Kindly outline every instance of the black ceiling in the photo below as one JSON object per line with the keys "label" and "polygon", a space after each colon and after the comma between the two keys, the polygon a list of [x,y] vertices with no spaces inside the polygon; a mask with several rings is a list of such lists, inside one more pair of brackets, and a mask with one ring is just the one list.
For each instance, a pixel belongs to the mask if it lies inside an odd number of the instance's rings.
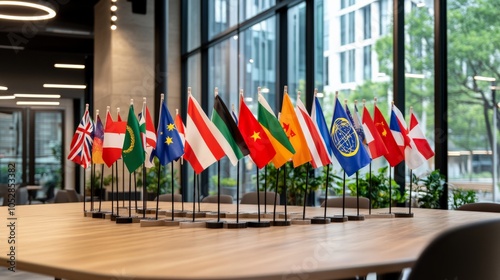
{"label": "black ceiling", "polygon": [[[36,1],[32,0],[33,3],[50,3],[57,13],[55,18],[44,21],[23,21],[19,22],[0,19],[0,85],[8,86],[10,90],[0,92],[1,95],[16,93],[54,93],[54,90],[45,89],[42,87],[43,83],[84,83],[85,79],[84,71],[78,70],[65,70],[53,68],[54,62],[83,64],[87,58],[92,56],[94,45],[94,5],[100,0],[62,0]],[[83,91],[67,90],[58,91],[63,97],[74,98],[82,95]],[[1,5],[0,12],[7,12]]]}

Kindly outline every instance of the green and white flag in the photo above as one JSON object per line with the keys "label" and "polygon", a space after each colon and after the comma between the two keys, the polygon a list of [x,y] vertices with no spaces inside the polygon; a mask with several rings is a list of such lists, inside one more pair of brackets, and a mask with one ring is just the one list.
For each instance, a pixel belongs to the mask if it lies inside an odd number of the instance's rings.
{"label": "green and white flag", "polygon": [[133,105],[130,105],[129,113],[128,116],[126,132],[122,152],[122,156],[125,164],[129,172],[130,173],[134,172],[137,168],[141,166],[145,159],[144,149],[143,147],[139,125],[138,121],[135,115]]}

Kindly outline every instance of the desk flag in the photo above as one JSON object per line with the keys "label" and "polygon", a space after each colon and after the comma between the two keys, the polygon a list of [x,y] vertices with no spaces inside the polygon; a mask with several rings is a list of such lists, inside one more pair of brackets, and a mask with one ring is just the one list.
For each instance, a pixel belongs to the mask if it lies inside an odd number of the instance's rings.
{"label": "desk flag", "polygon": [[145,155],[138,121],[135,115],[133,104],[131,104],[129,108],[129,112],[128,117],[125,137],[123,145],[122,154],[124,162],[130,174],[136,170],[136,169],[142,165],[145,159]]}
{"label": "desk flag", "polygon": [[190,93],[191,88],[188,88],[188,111],[185,134],[185,150],[184,159],[190,163],[196,174],[199,174],[208,167],[226,155],[219,143],[219,139],[216,135],[223,137],[215,126],[201,108],[199,104]]}
{"label": "desk flag", "polygon": [[409,135],[412,139],[421,155],[427,160],[432,157],[434,156],[434,152],[430,146],[425,136],[420,127],[418,120],[415,115],[413,111],[413,108],[410,108],[410,128]]}
{"label": "desk flag", "polygon": [[349,120],[349,118],[337,98],[336,97],[334,113],[330,130],[334,145],[333,152],[338,161],[348,176],[352,175],[357,171],[370,163],[370,158],[364,149],[363,149],[356,131]]}
{"label": "desk flag", "polygon": [[126,128],[126,122],[122,121],[118,113],[118,121],[114,122],[109,111],[108,111],[106,116],[106,120],[104,132],[103,153],[102,157],[107,166],[110,167],[121,157],[122,149],[125,136]]}
{"label": "desk flag", "polygon": [[404,156],[401,151],[392,134],[389,127],[382,114],[376,105],[374,105],[374,123],[377,130],[382,139],[388,151],[388,153],[384,155],[390,166],[393,167],[400,163],[404,160]]}
{"label": "desk flag", "polygon": [[69,154],[68,159],[85,168],[89,167],[91,163],[91,154],[93,142],[94,134],[94,129],[92,121],[90,117],[87,103],[86,109],[71,141]]}
{"label": "desk flag", "polygon": [[375,159],[385,155],[388,151],[369,113],[369,112],[364,104],[363,107],[362,124],[364,129],[366,142],[368,146],[368,151],[372,159]]}
{"label": "desk flag", "polygon": [[295,151],[293,147],[275,115],[273,111],[263,96],[259,92],[258,97],[258,121],[262,126],[265,132],[272,144],[276,152],[275,156],[271,159],[276,169],[282,166],[291,159]]}
{"label": "desk flag", "polygon": [[282,107],[280,117],[279,119],[282,126],[295,151],[295,153],[292,158],[294,167],[297,167],[303,164],[311,161],[311,157],[304,134],[301,127],[294,110],[293,105],[287,92],[285,92],[283,99]]}
{"label": "desk flag", "polygon": [[417,168],[425,162],[425,158],[421,155],[416,146],[414,142],[408,135],[408,130],[403,115],[399,109],[393,104],[392,107],[390,126],[391,126],[391,132],[394,125],[396,131],[398,128],[402,138],[403,138],[404,148],[403,153],[404,151],[405,161],[406,165],[412,170]]}
{"label": "desk flag", "polygon": [[333,154],[333,140],[329,132],[319,100],[317,96],[315,95],[311,113],[311,117],[316,126],[317,126],[320,133],[324,141],[328,151],[329,155],[332,156]]}
{"label": "desk flag", "polygon": [[157,132],[156,148],[154,152],[155,156],[158,158],[161,165],[166,165],[171,162],[180,158],[184,153],[184,148],[181,137],[178,131],[178,126],[176,125],[169,112],[164,101],[162,101],[160,108],[160,117]]}

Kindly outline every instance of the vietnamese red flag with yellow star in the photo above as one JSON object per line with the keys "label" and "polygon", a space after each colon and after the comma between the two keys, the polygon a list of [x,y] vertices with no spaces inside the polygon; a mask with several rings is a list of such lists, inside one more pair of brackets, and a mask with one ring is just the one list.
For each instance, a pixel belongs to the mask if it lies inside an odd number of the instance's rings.
{"label": "vietnamese red flag with yellow star", "polygon": [[240,107],[238,127],[250,151],[250,156],[259,169],[263,168],[266,165],[272,160],[276,153],[276,152],[270,140],[264,130],[255,117],[246,105],[241,94],[240,99]]}
{"label": "vietnamese red flag with yellow star", "polygon": [[400,149],[390,130],[389,126],[386,121],[382,114],[376,105],[374,105],[374,120],[375,126],[385,145],[388,151],[388,153],[384,155],[390,166],[393,167],[400,163],[404,160],[404,155],[402,154]]}
{"label": "vietnamese red flag with yellow star", "polygon": [[295,110],[288,94],[286,92],[284,95],[280,118],[279,120],[282,126],[294,149],[295,149],[295,153],[292,158],[293,163],[294,167],[299,166],[312,160],[308,146],[304,134],[297,117],[295,113]]}

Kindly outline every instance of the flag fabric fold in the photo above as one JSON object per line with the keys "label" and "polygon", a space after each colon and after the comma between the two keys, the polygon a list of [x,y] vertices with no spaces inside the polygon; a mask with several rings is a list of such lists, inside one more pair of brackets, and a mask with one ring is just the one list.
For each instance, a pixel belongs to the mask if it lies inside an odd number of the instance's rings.
{"label": "flag fabric fold", "polygon": [[309,115],[302,101],[298,98],[297,98],[295,111],[300,125],[304,133],[307,145],[310,152],[311,158],[311,163],[314,169],[315,168],[321,167],[331,163],[332,161],[327,149],[326,145],[318,129]]}
{"label": "flag fabric fold", "polygon": [[[394,105],[392,105],[391,120],[390,127],[391,125],[391,132],[394,125],[398,127],[400,132],[403,139],[404,147],[403,154],[404,152],[405,161],[406,165],[411,169],[415,169],[422,165],[425,161],[424,157],[420,154],[415,144],[412,139],[408,135],[408,130],[403,115],[399,109]],[[395,123],[393,126],[393,121]]]}
{"label": "flag fabric fold", "polygon": [[214,108],[211,119],[220,132],[223,136],[223,139],[219,143],[230,160],[234,167],[238,163],[239,159],[240,159],[249,154],[250,152],[231,114],[222,100],[219,95],[216,95],[214,101]]}
{"label": "flag fabric fold", "polygon": [[384,156],[388,153],[388,151],[371,117],[369,112],[364,105],[362,119],[362,124],[364,129],[366,145],[368,146],[368,151],[371,158],[374,159]]}
{"label": "flag fabric fold", "polygon": [[385,145],[388,151],[388,153],[384,155],[390,166],[393,167],[400,163],[404,160],[404,155],[402,154],[400,149],[390,130],[389,126],[385,120],[382,114],[376,105],[374,107],[374,122],[375,126]]}
{"label": "flag fabric fold", "polygon": [[103,152],[104,132],[104,128],[100,118],[99,114],[97,114],[95,123],[94,128],[94,135],[92,149],[92,162],[95,164],[103,164],[105,163],[102,156]]}
{"label": "flag fabric fold", "polygon": [[371,161],[371,157],[370,157],[368,152],[364,145],[365,137],[364,131],[362,127],[358,117],[357,114],[353,115],[350,110],[347,104],[345,104],[345,111],[347,116],[358,136],[358,140],[360,144],[360,145],[359,149],[364,150],[360,152],[362,153],[366,153],[368,155],[369,161],[370,163]]}
{"label": "flag fabric fold", "polygon": [[296,115],[293,105],[288,94],[289,93],[285,93],[283,99],[282,107],[280,116],[279,120],[288,138],[292,145],[295,150],[295,153],[292,158],[293,164],[295,168],[303,164],[311,161],[311,157],[304,134],[301,127]]}
{"label": "flag fabric fold", "polygon": [[418,120],[413,112],[412,108],[410,108],[410,126],[409,134],[408,134],[415,144],[420,154],[427,160],[432,157],[434,156],[434,152],[430,146],[427,139],[426,138],[420,127]]}
{"label": "flag fabric fold", "polygon": [[127,123],[121,120],[119,113],[118,116],[118,121],[114,122],[109,111],[108,111],[106,116],[106,120],[104,132],[103,151],[103,159],[107,166],[110,167],[121,157],[123,144],[127,125]]}
{"label": "flag fabric fold", "polygon": [[201,107],[191,94],[189,94],[188,101],[188,111],[185,134],[185,150],[184,157],[192,166],[196,174],[200,173],[208,167],[226,155],[219,143],[219,139],[223,137],[215,126],[201,108]]}
{"label": "flag fabric fold", "polygon": [[271,159],[275,168],[279,168],[291,159],[295,151],[293,147],[275,115],[271,108],[263,96],[259,93],[258,100],[258,122],[260,123],[269,139],[276,152],[275,156]]}
{"label": "flag fabric fold", "polygon": [[154,166],[154,160],[153,162],[154,156],[153,151],[156,146],[156,142],[157,138],[155,128],[148,108],[146,104],[144,103],[139,119],[141,135],[141,139],[143,139],[143,145],[145,152],[145,159],[144,163],[146,168],[150,168]]}
{"label": "flag fabric fold", "polygon": [[90,166],[91,162],[91,154],[93,142],[94,134],[94,130],[92,121],[90,117],[88,109],[83,113],[84,114],[76,130],[71,142],[70,146],[70,150],[67,158],[72,161],[86,169]]}
{"label": "flag fabric fold", "polygon": [[337,98],[336,99],[330,132],[334,143],[333,152],[335,156],[347,175],[350,176],[357,171],[370,163],[370,158],[365,150],[363,149],[356,131],[349,120],[349,118]]}
{"label": "flag fabric fold", "polygon": [[271,142],[264,129],[260,124],[246,105],[243,99],[243,96],[240,96],[240,106],[238,127],[250,151],[250,156],[259,170],[270,162],[275,156],[276,152]]}
{"label": "flag fabric fold", "polygon": [[145,157],[144,150],[140,130],[139,123],[135,115],[134,109],[133,105],[130,105],[128,117],[127,122],[125,138],[123,143],[122,154],[124,162],[130,174],[133,172],[145,162]]}
{"label": "flag fabric fold", "polygon": [[161,102],[160,111],[160,117],[157,131],[156,148],[153,153],[158,158],[161,165],[165,165],[171,162],[180,158],[184,153],[184,146],[181,137],[179,133],[178,127],[175,123],[166,106],[165,102]]}

